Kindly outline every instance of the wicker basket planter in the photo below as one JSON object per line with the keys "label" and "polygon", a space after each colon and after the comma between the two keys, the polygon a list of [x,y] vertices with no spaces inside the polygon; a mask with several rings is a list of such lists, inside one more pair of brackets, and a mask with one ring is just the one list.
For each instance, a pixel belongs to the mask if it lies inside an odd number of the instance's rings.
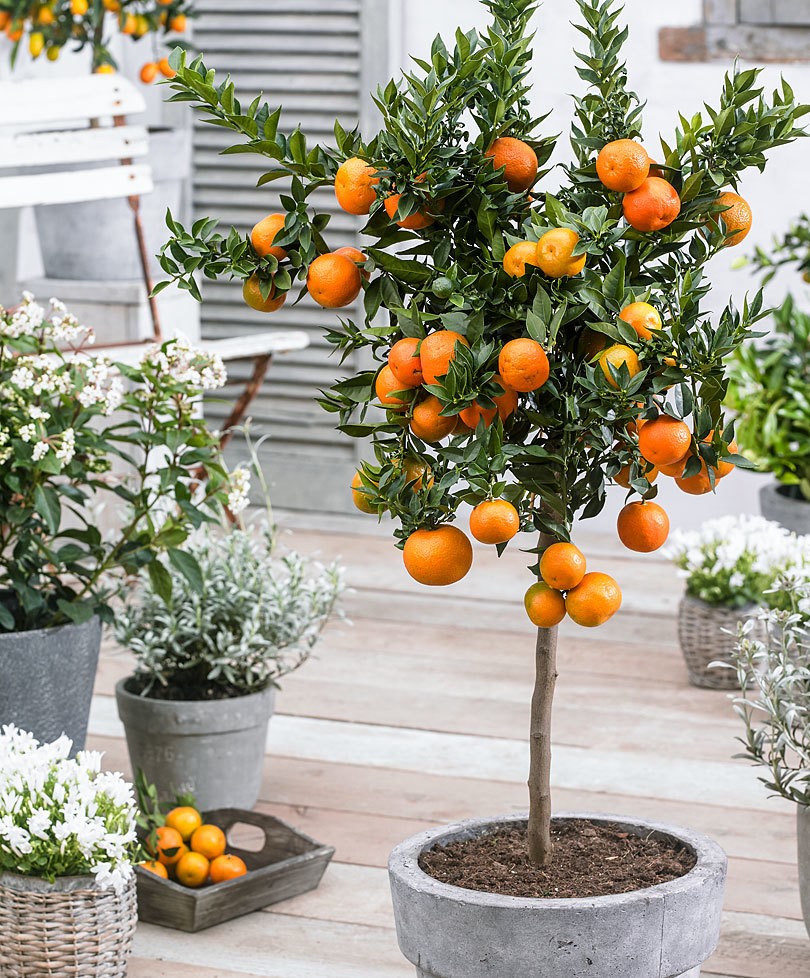
{"label": "wicker basket planter", "polygon": [[102,890],[91,877],[62,878],[51,884],[44,880],[0,873],[0,975],[4,978],[125,978],[137,921],[136,886],[134,877],[121,895],[110,889]]}
{"label": "wicker basket planter", "polygon": [[734,609],[723,606],[715,606],[686,594],[680,602],[678,618],[678,632],[681,649],[686,662],[690,683],[697,687],[721,690],[733,690],[739,688],[735,671],[718,667],[710,668],[712,662],[730,661],[739,622],[743,621],[754,606]]}

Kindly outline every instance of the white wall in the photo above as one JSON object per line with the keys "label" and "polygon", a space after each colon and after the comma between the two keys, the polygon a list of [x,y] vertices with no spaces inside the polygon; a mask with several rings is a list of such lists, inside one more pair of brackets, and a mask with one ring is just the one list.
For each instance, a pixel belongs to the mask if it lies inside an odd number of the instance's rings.
{"label": "white wall", "polygon": [[[690,64],[664,63],[658,59],[658,28],[694,24],[700,19],[702,0],[682,0],[676,3],[651,3],[647,0],[625,0],[625,18],[630,27],[630,39],[625,49],[631,86],[647,104],[644,129],[645,145],[654,156],[659,134],[672,135],[679,111],[688,116],[702,109],[704,100],[716,105],[727,63]],[[731,295],[739,304],[753,283],[745,271],[732,271],[731,263],[756,243],[766,245],[802,210],[810,207],[806,189],[810,160],[810,139],[775,151],[764,174],[749,170],[740,189],[754,210],[754,225],[746,243],[715,258],[709,272],[715,287],[707,307],[719,312]],[[582,50],[583,37],[569,23],[578,14],[574,0],[547,0],[536,17],[535,108],[538,115],[554,110],[545,124],[546,131],[566,133],[572,116],[571,92],[582,92],[583,85],[576,73],[572,50]],[[394,58],[406,66],[409,54],[425,57],[434,34],[441,33],[449,45],[457,25],[465,29],[486,24],[486,10],[474,0],[399,0],[403,26]],[[695,526],[711,516],[733,512],[758,512],[756,494],[765,477],[738,471],[722,483],[716,496],[691,497],[678,491],[673,481],[662,477],[659,500],[668,509],[674,526]],[[810,63],[766,67],[761,79],[768,91],[778,84],[783,71],[799,100],[810,102]],[[624,500],[625,492],[615,488],[605,513],[591,525],[608,530]],[[769,302],[779,301],[787,286],[807,296],[807,291],[796,278],[781,279],[769,291]],[[569,159],[567,138],[561,137],[554,161]],[[550,174],[546,186],[553,190],[555,175]]]}

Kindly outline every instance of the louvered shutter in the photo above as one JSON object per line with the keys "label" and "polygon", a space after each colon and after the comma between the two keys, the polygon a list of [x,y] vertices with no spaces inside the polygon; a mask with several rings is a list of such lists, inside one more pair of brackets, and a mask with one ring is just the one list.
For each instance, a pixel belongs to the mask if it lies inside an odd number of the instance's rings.
{"label": "louvered shutter", "polygon": [[[210,67],[233,76],[240,100],[248,102],[261,92],[272,107],[283,103],[282,127],[290,132],[298,123],[311,141],[331,143],[335,117],[350,129],[369,111],[365,94],[377,84],[387,49],[385,31],[387,0],[208,0],[197,0],[201,16],[195,25],[195,42]],[[243,303],[239,283],[203,283],[203,336],[217,338],[271,328],[307,330],[312,342],[308,350],[276,360],[252,409],[254,438],[269,435],[261,450],[263,466],[270,479],[273,502],[276,506],[337,511],[352,509],[348,487],[358,459],[358,444],[333,430],[333,419],[314,402],[318,391],[355,368],[351,361],[340,367],[324,337],[324,328],[336,322],[335,312],[318,308],[307,296],[294,307],[291,298],[283,309],[269,316],[253,311]],[[197,215],[210,215],[245,232],[267,214],[279,209],[278,194],[285,191],[284,180],[257,189],[257,178],[273,164],[245,155],[220,156],[220,150],[234,140],[231,133],[198,122],[195,131],[194,203]],[[325,235],[330,246],[357,245],[358,221],[338,208],[331,190],[313,196],[317,208],[333,214]],[[229,404],[211,403],[207,411],[214,422],[226,416]],[[231,365],[233,380],[246,378],[251,365]],[[244,457],[244,447],[237,438],[230,457]],[[228,397],[236,396],[236,387],[228,389]]]}

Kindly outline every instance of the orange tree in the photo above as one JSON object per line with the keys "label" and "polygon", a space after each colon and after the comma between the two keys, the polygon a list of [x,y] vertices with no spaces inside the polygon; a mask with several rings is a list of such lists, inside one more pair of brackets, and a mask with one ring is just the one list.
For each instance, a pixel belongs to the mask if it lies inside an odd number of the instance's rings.
{"label": "orange tree", "polygon": [[[303,132],[281,133],[279,113],[260,101],[241,107],[230,82],[176,52],[173,100],[194,102],[210,123],[236,131],[243,140],[225,152],[261,154],[274,162],[260,183],[289,179],[283,213],[267,215],[247,238],[203,218],[189,230],[167,218],[172,235],[160,258],[168,279],[201,298],[195,275],[238,277],[249,305],[270,311],[282,305],[296,281],[325,307],[344,307],[363,293],[364,320],[338,319],[327,337],[343,357],[369,350],[377,366],[338,381],[321,399],[344,434],[370,441],[371,453],[354,480],[355,503],[366,512],[392,515],[408,572],[424,585],[447,585],[464,577],[474,557],[469,539],[456,523],[461,503],[472,504],[471,533],[501,551],[520,529],[540,533],[526,607],[538,631],[531,732],[529,850],[537,865],[550,859],[550,722],[556,671],[556,626],[566,614],[582,626],[599,626],[620,607],[621,589],[608,575],[587,571],[585,556],[570,540],[574,519],[598,515],[614,482],[632,497],[619,518],[619,537],[634,550],[653,551],[667,537],[668,516],[654,500],[658,470],[675,478],[684,492],[706,493],[738,463],[731,424],[724,421],[725,360],[763,315],[760,295],[711,319],[703,304],[710,287],[703,271],[711,256],[746,233],[751,214],[735,190],[746,167],[764,168],[766,152],[803,134],[795,123],[810,107],[797,105],[786,82],[769,100],[756,86],[757,70],[738,71],[726,78],[717,105],[680,120],[652,161],[640,143],[642,104],[629,88],[621,51],[627,35],[615,0],[578,0],[584,52],[576,57],[587,92],[575,100],[571,164],[546,168],[556,144],[530,112],[531,0],[481,0],[493,17],[486,31],[457,32],[452,50],[437,37],[428,58],[375,93],[384,126],[372,139],[335,125],[335,148],[309,144]],[[313,206],[312,192],[332,185],[343,209],[366,216],[364,253],[327,243],[328,216]]]}

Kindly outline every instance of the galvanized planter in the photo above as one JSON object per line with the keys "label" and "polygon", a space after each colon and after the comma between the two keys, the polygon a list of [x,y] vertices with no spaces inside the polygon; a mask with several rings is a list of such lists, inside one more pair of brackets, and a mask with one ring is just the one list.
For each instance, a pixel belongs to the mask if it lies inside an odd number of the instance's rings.
{"label": "galvanized planter", "polygon": [[100,619],[94,618],[81,625],[71,624],[49,629],[0,634],[0,725],[11,724],[31,733],[42,742],[51,742],[64,733],[72,740],[74,753],[84,748],[102,633]]}
{"label": "galvanized planter", "polygon": [[798,867],[801,904],[806,928],[810,937],[810,808],[802,806],[797,806]]}
{"label": "galvanized planter", "polygon": [[800,535],[810,534],[810,502],[791,494],[792,487],[783,486],[776,482],[765,485],[759,492],[761,513],[765,518],[778,523],[788,530]]}
{"label": "galvanized planter", "polygon": [[8,874],[0,874],[0,974],[5,978],[125,978],[137,923],[136,890],[134,875],[122,893],[100,889],[93,877],[67,877],[58,879],[52,884],[40,879]]}
{"label": "galvanized planter", "polygon": [[248,870],[247,874],[225,882],[192,890],[140,868],[136,868],[139,917],[143,921],[187,932],[197,932],[317,888],[334,853],[334,848],[319,843],[273,816],[234,809],[205,812],[205,821],[219,826],[228,835],[233,828],[243,824],[260,828],[264,832],[265,840],[261,851],[248,851],[229,845],[228,851],[244,860]]}
{"label": "galvanized planter", "polygon": [[127,678],[116,685],[118,712],[125,729],[132,771],[142,770],[149,782],[155,784],[162,800],[171,800],[178,794],[193,793],[198,808],[205,810],[228,808],[251,809],[258,800],[262,778],[268,724],[274,708],[275,690],[271,687],[259,693],[226,699],[199,701],[173,701],[149,699],[129,692]]}
{"label": "galvanized planter", "polygon": [[706,689],[729,690],[739,689],[736,670],[710,665],[715,662],[731,663],[738,625],[753,609],[753,605],[737,609],[712,605],[685,593],[680,603],[678,614],[678,632],[681,649],[687,666],[689,681],[692,685]]}
{"label": "galvanized planter", "polygon": [[471,820],[422,833],[399,845],[390,856],[389,871],[399,944],[404,956],[414,964],[418,978],[539,978],[696,978],[718,942],[727,863],[725,853],[711,840],[676,827],[601,815],[567,814],[557,818],[609,821],[635,834],[673,837],[696,852],[697,864],[688,874],[670,882],[625,894],[577,899],[534,899],[503,896],[459,888],[437,881],[422,871],[418,863],[421,853],[427,849],[525,823],[526,816]]}

